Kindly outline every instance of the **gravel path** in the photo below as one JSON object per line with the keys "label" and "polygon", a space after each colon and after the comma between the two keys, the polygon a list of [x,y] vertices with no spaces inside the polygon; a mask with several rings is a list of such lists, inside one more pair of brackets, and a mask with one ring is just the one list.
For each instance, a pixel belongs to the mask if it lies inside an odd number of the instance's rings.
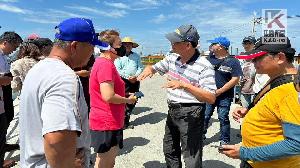
{"label": "gravel path", "polygon": [[[134,125],[134,129],[128,129],[124,131],[124,147],[120,152],[116,160],[115,168],[162,168],[166,167],[162,149],[162,138],[163,140],[165,122],[167,114],[166,93],[165,89],[161,88],[165,81],[165,78],[158,75],[156,75],[149,79],[144,80],[141,85],[141,90],[146,96],[140,100],[135,109],[131,118],[132,125]],[[208,131],[207,138],[204,143],[205,143],[203,154],[203,164],[204,168],[233,168],[238,167],[240,161],[231,159],[223,155],[218,153],[217,149],[210,145],[218,145],[219,131],[219,123],[215,114],[212,116],[212,123]],[[18,142],[18,113],[16,116],[8,131],[8,142],[13,143]],[[239,143],[240,139],[235,136],[239,131],[239,126],[236,122],[232,121],[231,137],[232,143]],[[6,153],[6,158],[11,158],[19,161],[19,151]],[[18,101],[15,101],[16,112],[18,108]],[[231,110],[238,106],[233,104]]]}

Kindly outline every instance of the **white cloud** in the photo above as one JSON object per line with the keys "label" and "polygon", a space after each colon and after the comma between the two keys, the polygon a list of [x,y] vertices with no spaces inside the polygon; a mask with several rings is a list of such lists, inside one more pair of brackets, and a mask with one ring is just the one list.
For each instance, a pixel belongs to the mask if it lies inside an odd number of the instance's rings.
{"label": "white cloud", "polygon": [[49,9],[44,12],[35,12],[32,14],[25,17],[24,18],[25,21],[38,23],[45,24],[56,24],[60,22],[64,19],[72,17],[86,17],[88,16],[76,14],[71,12],[68,12],[60,10],[53,9]]}
{"label": "white cloud", "polygon": [[0,0],[1,2],[5,2],[12,3],[18,2],[18,0]]}
{"label": "white cloud", "polygon": [[47,16],[50,16],[58,18],[69,17],[86,17],[85,15],[75,14],[77,13],[68,12],[60,10],[53,9],[49,9],[48,12],[45,13],[48,13]]}
{"label": "white cloud", "polygon": [[165,5],[169,5],[170,3],[170,1],[168,0],[141,0],[139,1],[128,1],[128,3],[132,3],[128,6],[130,6],[130,10],[143,10],[156,9],[161,6]]}
{"label": "white cloud", "polygon": [[99,10],[99,9],[83,6],[65,6],[68,8],[77,10],[83,12],[88,13],[92,13],[98,15],[100,15],[113,18],[119,18],[123,17],[128,13],[124,10],[116,10],[116,9],[109,11]]}
{"label": "white cloud", "polygon": [[105,1],[104,4],[108,6],[120,9],[130,9],[130,6],[129,6],[125,4],[120,2],[118,3],[114,3]]}
{"label": "white cloud", "polygon": [[165,14],[160,14],[154,17],[155,18],[150,21],[157,24],[159,24],[165,22],[171,19],[182,19],[186,17],[184,15],[175,13],[176,14],[163,15]]}
{"label": "white cloud", "polygon": [[60,22],[57,20],[52,20],[39,18],[35,17],[37,18],[31,17],[25,17],[24,20],[25,21],[37,23],[48,24],[57,24]]}
{"label": "white cloud", "polygon": [[[212,0],[193,0],[188,2],[182,3],[173,3],[170,13],[162,13],[159,15],[154,17],[151,22],[163,25],[162,23],[173,23],[169,28],[168,32],[172,31],[182,24],[193,24],[198,30],[201,37],[201,45],[202,49],[206,50],[209,45],[206,40],[212,39],[220,35],[228,37],[232,41],[233,47],[237,47],[241,48],[241,41],[244,36],[251,35],[251,26],[252,13],[245,13],[241,7],[237,7],[230,4]],[[174,27],[174,23],[178,24]],[[258,35],[261,32],[257,32]],[[153,32],[153,30],[150,31]]]}
{"label": "white cloud", "polygon": [[164,22],[167,18],[164,14],[161,14],[157,16],[151,21],[154,23],[158,23],[156,24]]}
{"label": "white cloud", "polygon": [[16,13],[25,14],[29,12],[29,11],[15,6],[7,4],[0,4],[0,10],[6,11],[9,12]]}
{"label": "white cloud", "polygon": [[169,4],[169,1],[167,0],[140,0],[140,3],[142,3],[155,6],[161,6],[159,5]]}

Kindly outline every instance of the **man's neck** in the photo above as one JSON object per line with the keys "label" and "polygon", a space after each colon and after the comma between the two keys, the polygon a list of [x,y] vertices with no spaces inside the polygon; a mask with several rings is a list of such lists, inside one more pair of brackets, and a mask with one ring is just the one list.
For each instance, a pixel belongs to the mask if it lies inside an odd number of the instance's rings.
{"label": "man's neck", "polygon": [[5,55],[3,51],[3,46],[4,48],[3,44],[0,44],[0,53],[1,55]]}
{"label": "man's neck", "polygon": [[271,74],[268,74],[270,78],[270,80],[272,80],[280,76],[288,74],[297,74],[297,70],[294,66],[293,64],[286,64],[288,65],[284,66],[278,70],[279,71]]}
{"label": "man's neck", "polygon": [[53,49],[50,53],[48,57],[51,58],[57,59],[62,61],[72,69],[76,68],[75,67],[72,62],[71,58],[67,56],[65,52],[59,49]]}
{"label": "man's neck", "polygon": [[127,51],[125,55],[128,56],[131,54],[131,51],[128,52]]}
{"label": "man's neck", "polygon": [[226,52],[222,52],[218,53],[215,53],[216,58],[221,59],[222,59],[228,56],[229,54]]}
{"label": "man's neck", "polygon": [[180,61],[184,64],[185,63],[193,57],[196,51],[194,48],[193,50],[189,50],[185,55],[181,55],[181,57]]}

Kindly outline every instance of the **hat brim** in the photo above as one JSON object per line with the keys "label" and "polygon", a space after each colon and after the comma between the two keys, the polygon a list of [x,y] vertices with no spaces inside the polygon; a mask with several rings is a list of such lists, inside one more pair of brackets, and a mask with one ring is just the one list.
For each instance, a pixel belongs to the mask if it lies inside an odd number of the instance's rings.
{"label": "hat brim", "polygon": [[133,42],[132,45],[133,43],[133,48],[137,48],[139,45],[138,44]]}
{"label": "hat brim", "polygon": [[174,32],[170,33],[169,33],[164,36],[172,43],[181,42],[185,41],[176,33]]}
{"label": "hat brim", "polygon": [[109,50],[110,49],[110,45],[107,43],[101,41],[97,39],[94,39],[92,43],[90,44],[97,46],[102,50]]}
{"label": "hat brim", "polygon": [[267,54],[268,54],[268,52],[259,50],[251,50],[251,51],[243,53],[243,54],[235,56],[235,58],[239,59],[243,59],[248,60],[263,56]]}
{"label": "hat brim", "polygon": [[136,48],[140,45],[134,42],[121,42],[124,43],[132,43],[132,47],[135,48]]}

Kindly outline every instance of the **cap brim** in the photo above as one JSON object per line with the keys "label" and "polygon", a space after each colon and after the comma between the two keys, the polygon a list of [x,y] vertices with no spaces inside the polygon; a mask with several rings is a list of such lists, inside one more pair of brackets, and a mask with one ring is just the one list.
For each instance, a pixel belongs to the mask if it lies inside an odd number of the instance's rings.
{"label": "cap brim", "polygon": [[97,48],[100,48],[102,50],[109,50],[110,49],[110,45],[107,43],[101,41],[97,39],[96,39],[91,43],[94,45],[99,47]]}
{"label": "cap brim", "polygon": [[134,42],[130,42],[122,41],[122,43],[132,43],[132,47],[135,48],[136,48],[140,45]]}
{"label": "cap brim", "polygon": [[184,41],[182,39],[177,33],[173,32],[171,33],[169,33],[164,36],[172,43],[181,42]]}
{"label": "cap brim", "polygon": [[254,59],[254,58],[262,56],[267,54],[269,52],[257,50],[251,50],[251,51],[243,53],[243,54],[235,56],[235,58],[240,59],[246,59],[244,60]]}
{"label": "cap brim", "polygon": [[252,44],[256,44],[255,43],[254,41],[249,39],[246,39],[242,41],[242,44],[246,44],[244,43],[249,42]]}

